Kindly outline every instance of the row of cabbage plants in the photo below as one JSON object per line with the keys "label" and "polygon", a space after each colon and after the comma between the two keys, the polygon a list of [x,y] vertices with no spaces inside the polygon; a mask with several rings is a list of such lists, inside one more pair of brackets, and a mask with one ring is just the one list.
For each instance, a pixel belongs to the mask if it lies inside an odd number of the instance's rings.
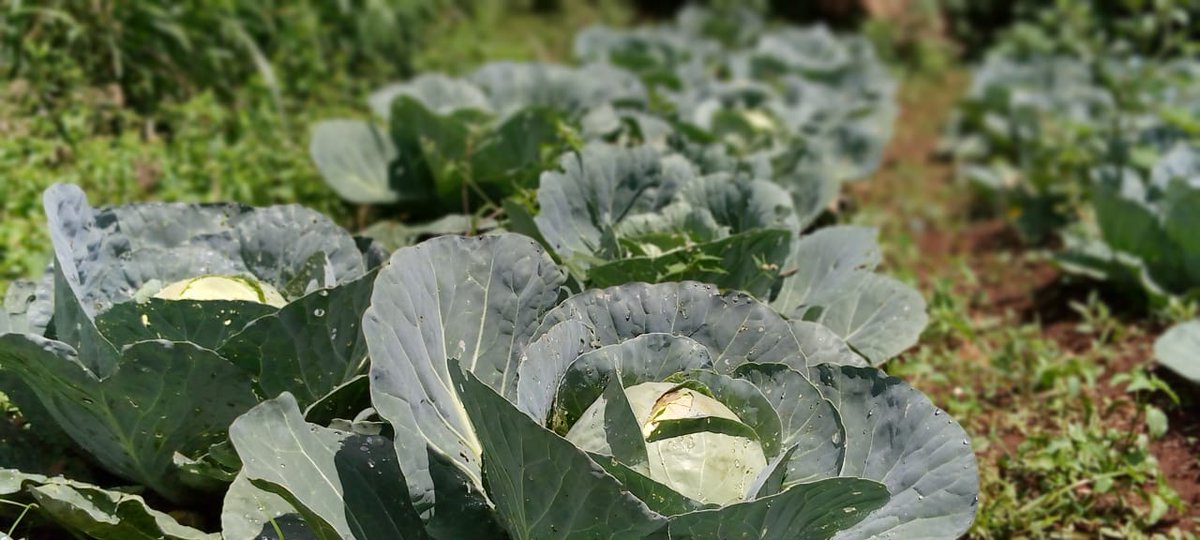
{"label": "row of cabbage plants", "polygon": [[[881,258],[875,230],[852,226],[810,227],[840,183],[874,167],[890,125],[890,85],[864,42],[819,29],[751,31],[739,49],[704,37],[703,12],[688,11],[672,26],[637,30],[589,29],[576,42],[582,67],[497,63],[461,79],[432,74],[383,89],[370,99],[379,121],[330,121],[314,130],[314,159],[344,197],[434,221],[384,223],[356,236],[304,207],[146,203],[93,208],[77,186],[53,186],[43,196],[55,259],[41,278],[12,284],[0,316],[0,386],[30,425],[7,445],[0,483],[0,511],[28,529],[104,538],[780,538],[956,538],[972,524],[980,486],[969,438],[954,420],[880,365],[915,343],[927,320],[919,293],[876,270]],[[88,465],[62,468],[61,455],[80,456]]]}
{"label": "row of cabbage plants", "polygon": [[500,206],[515,220],[538,209],[539,172],[553,167],[558,155],[593,143],[646,148],[662,155],[678,155],[698,175],[718,174],[769,181],[790,194],[801,227],[810,224],[834,201],[841,181],[865,177],[877,168],[895,116],[895,82],[878,60],[868,42],[861,37],[836,35],[823,27],[763,30],[762,21],[746,15],[745,34],[728,45],[704,34],[708,13],[691,8],[673,25],[625,30],[592,26],[579,34],[574,45],[579,66],[544,63],[492,62],[460,78],[433,73],[383,87],[368,97],[374,120],[330,120],[314,127],[311,151],[329,185],[350,203],[391,204],[396,213],[416,218],[442,218],[437,222],[380,227],[368,232],[398,246],[427,231],[442,232],[472,221],[460,214],[477,214],[474,226],[493,226],[487,218]]}
{"label": "row of cabbage plants", "polygon": [[[1155,309],[1194,301],[1200,291],[1200,246],[1195,235],[1195,209],[1200,208],[1200,92],[1200,65],[1190,58],[1163,60],[1121,57],[1087,58],[1023,54],[1000,48],[977,68],[967,95],[950,127],[945,148],[956,160],[960,177],[973,185],[1001,211],[1010,216],[1027,240],[1061,245],[1054,255],[1064,270],[1109,283],[1112,287]],[[1156,348],[1159,362],[1191,380],[1200,382],[1200,322],[1186,322],[1166,334]]]}

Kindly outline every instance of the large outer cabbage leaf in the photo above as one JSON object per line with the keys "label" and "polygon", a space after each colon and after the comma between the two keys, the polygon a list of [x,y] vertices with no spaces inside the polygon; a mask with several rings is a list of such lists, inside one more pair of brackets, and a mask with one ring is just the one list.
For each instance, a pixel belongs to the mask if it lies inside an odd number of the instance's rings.
{"label": "large outer cabbage leaf", "polygon": [[[283,498],[301,513],[317,538],[388,538],[420,540],[426,538],[420,517],[413,507],[403,475],[390,441],[380,435],[365,435],[313,425],[306,422],[294,398],[287,392],[277,398],[262,403],[238,419],[230,428],[230,438],[243,462],[242,475],[253,485]],[[227,512],[237,511],[227,498]]]}
{"label": "large outer cabbage leaf", "polygon": [[221,517],[221,535],[227,540],[253,539],[258,540],[285,540],[289,538],[308,539],[317,535],[300,514],[283,496],[255,487],[244,472],[238,474],[230,485],[223,502]]}
{"label": "large outer cabbage leaf", "polygon": [[320,122],[314,125],[311,132],[309,150],[315,164],[328,185],[343,199],[356,204],[384,204],[426,197],[427,193],[420,184],[407,184],[395,181],[390,171],[393,163],[398,159],[398,150],[387,133],[369,122],[349,119],[333,119]]}
{"label": "large outer cabbage leaf", "polygon": [[838,226],[821,229],[798,240],[794,245],[788,268],[790,275],[783,280],[780,291],[772,303],[774,309],[795,319],[818,322],[831,329],[873,364],[878,365],[915,344],[927,323],[925,301],[915,289],[891,277],[873,272],[880,259],[876,230],[858,226]]}
{"label": "large outer cabbage leaf", "polygon": [[405,464],[421,464],[406,473],[418,510],[432,519],[443,519],[436,501],[447,494],[443,490],[462,491],[461,484],[438,490],[430,461],[445,456],[467,477],[474,490],[483,488],[479,466],[480,444],[452,384],[449,362],[452,358],[507,398],[514,399],[517,388],[517,363],[542,314],[556,304],[565,276],[535,242],[523,236],[507,234],[472,238],[443,236],[396,252],[377,280],[377,288],[363,321],[371,356],[371,393],[379,414],[409,436],[396,439],[397,450]]}
{"label": "large outer cabbage leaf", "polygon": [[484,471],[489,479],[489,494],[496,504],[508,532],[514,539],[531,540],[550,537],[625,538],[645,537],[662,527],[664,519],[627,491],[584,453],[566,440],[540,426],[471,373],[460,371],[458,365],[453,365],[451,372],[456,380],[455,385],[481,441]]}
{"label": "large outer cabbage leaf", "polygon": [[[709,348],[716,371],[729,374],[744,362],[783,363],[807,374],[809,367],[809,350],[821,350],[826,345],[818,342],[799,342],[788,322],[765,305],[742,293],[734,292],[721,293],[715,286],[693,282],[670,282],[658,284],[638,283],[584,292],[569,298],[545,315],[535,337],[545,334],[556,325],[569,320],[581,321],[593,334],[595,343],[602,345],[618,343],[646,333],[667,333],[685,335]],[[852,353],[839,360],[850,365],[865,365],[865,360]]]}
{"label": "large outer cabbage leaf", "polygon": [[832,478],[821,482],[798,485],[781,493],[716,509],[704,510],[678,516],[670,521],[667,538],[694,540],[722,540],[728,538],[757,538],[765,540],[806,539],[829,539],[835,532],[852,526],[886,503],[888,496],[887,490],[877,483],[857,478]]}
{"label": "large outer cabbage leaf", "polygon": [[966,433],[956,422],[911,386],[876,369],[845,366],[821,365],[818,378],[822,394],[832,401],[845,425],[847,453],[842,475],[867,478],[886,484],[891,497],[887,504],[856,525],[835,535],[839,540],[876,538],[889,535],[901,538],[957,538],[967,531],[975,517],[979,488],[976,459]]}
{"label": "large outer cabbage leaf", "polygon": [[158,538],[166,540],[217,540],[219,535],[211,534],[180,524],[168,514],[150,508],[141,496],[102,488],[98,486],[67,479],[60,476],[52,477],[0,468],[0,499],[15,505],[32,505],[66,530],[95,538]]}
{"label": "large outer cabbage leaf", "polygon": [[1177,325],[1169,329],[1155,342],[1154,349],[1155,358],[1158,363],[1193,383],[1200,383],[1200,321],[1189,321]]}
{"label": "large outer cabbage leaf", "polygon": [[62,343],[31,335],[9,334],[0,337],[0,365],[20,375],[65,432],[109,470],[147,485],[165,496],[179,500],[188,498],[191,491],[176,471],[175,454],[196,455],[225,437],[225,430],[235,418],[258,402],[246,373],[213,352],[186,342],[144,341],[129,345],[122,353],[121,365],[101,380],[80,362],[75,350]]}

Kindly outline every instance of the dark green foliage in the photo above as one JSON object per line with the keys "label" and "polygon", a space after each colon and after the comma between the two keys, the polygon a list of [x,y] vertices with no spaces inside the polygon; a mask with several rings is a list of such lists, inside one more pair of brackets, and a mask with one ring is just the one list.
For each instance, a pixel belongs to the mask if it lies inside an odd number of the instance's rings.
{"label": "dark green foliage", "polygon": [[981,57],[987,47],[997,42],[1024,49],[1045,53],[1073,53],[1102,50],[1111,47],[1141,54],[1168,55],[1194,52],[1200,35],[1196,22],[1200,17],[1200,5],[1190,0],[1166,0],[1149,2],[1138,0],[1057,0],[1050,2],[1042,0],[941,0],[953,36],[961,42],[970,57]]}
{"label": "dark green foliage", "polygon": [[54,0],[38,3],[11,0],[0,23],[0,67],[8,76],[30,80],[44,93],[59,96],[78,82],[99,86],[111,84],[118,86],[128,104],[141,111],[156,109],[164,98],[183,99],[209,89],[228,100],[249,77],[257,74],[274,93],[307,94],[332,75],[347,72],[383,77],[407,73],[421,23],[453,0],[277,0],[95,1]]}

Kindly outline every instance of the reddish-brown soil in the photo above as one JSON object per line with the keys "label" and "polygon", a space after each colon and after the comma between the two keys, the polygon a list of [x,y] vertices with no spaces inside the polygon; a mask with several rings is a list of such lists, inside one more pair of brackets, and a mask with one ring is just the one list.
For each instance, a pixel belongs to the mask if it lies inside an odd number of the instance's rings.
{"label": "reddish-brown soil", "polygon": [[[1029,249],[1003,218],[972,218],[970,191],[955,182],[952,164],[937,156],[938,134],[966,81],[962,73],[953,73],[922,91],[903,93],[897,131],[879,174],[868,182],[853,185],[851,196],[864,207],[886,208],[890,212],[909,212],[897,206],[899,200],[917,198],[925,205],[941,205],[955,227],[928,226],[914,234],[913,241],[919,254],[914,264],[918,281],[928,297],[935,282],[957,275],[948,270],[961,262],[977,277],[973,284],[956,282],[951,289],[967,299],[971,317],[977,320],[1014,320],[1020,323],[1041,322],[1043,331],[1064,353],[1081,354],[1096,346],[1094,336],[1078,331],[1082,316],[1070,306],[1072,302],[1084,303],[1095,288],[1093,283],[1065,278],[1046,257],[1024,257]],[[1186,390],[1183,408],[1175,406],[1160,394],[1152,399],[1169,414],[1170,429],[1165,436],[1152,442],[1151,448],[1168,482],[1181,498],[1186,511],[1170,513],[1162,526],[1194,531],[1200,524],[1200,416],[1200,395],[1184,382],[1168,379],[1173,388]],[[1123,387],[1109,382],[1113,375],[1151,364],[1153,339],[1162,329],[1153,326],[1142,313],[1119,298],[1100,296],[1127,328],[1117,342],[1100,345],[1115,349],[1095,392],[1119,403],[1106,413],[1105,422],[1113,426],[1141,430],[1135,423],[1142,422]],[[1001,430],[983,453],[993,455],[1013,452],[1026,436],[1019,430]],[[988,401],[999,409],[1019,396],[998,395]],[[962,343],[961,352],[968,362],[980,353],[969,343]],[[958,389],[930,388],[934,394]]]}
{"label": "reddish-brown soil", "polygon": [[1176,409],[1169,417],[1171,427],[1167,435],[1152,444],[1152,450],[1159,462],[1160,469],[1166,476],[1168,483],[1179,495],[1184,505],[1190,510],[1181,515],[1168,516],[1178,519],[1182,527],[1188,519],[1192,520],[1190,529],[1194,531],[1197,525],[1195,520],[1200,518],[1200,467],[1195,456],[1200,455],[1200,427],[1195,414],[1187,415]]}

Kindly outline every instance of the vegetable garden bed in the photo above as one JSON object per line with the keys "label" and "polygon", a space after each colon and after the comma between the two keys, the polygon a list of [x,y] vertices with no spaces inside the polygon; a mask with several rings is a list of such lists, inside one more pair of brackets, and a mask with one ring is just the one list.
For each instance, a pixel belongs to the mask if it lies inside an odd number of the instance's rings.
{"label": "vegetable garden bed", "polygon": [[[495,11],[507,3],[414,3],[402,19],[365,21],[339,7],[337,25],[377,31],[448,13],[425,53],[415,33],[389,40],[321,38],[353,47],[357,70],[388,56],[380,44],[403,44],[387,78],[413,64],[424,71],[384,84],[367,76],[328,82],[344,92],[313,111],[337,56],[307,68],[274,49],[299,38],[273,26],[238,27],[236,10],[218,16],[251,52],[261,82],[245,91],[221,79],[221,103],[153,101],[168,72],[137,71],[137,104],[124,111],[120,85],[88,95],[100,72],[13,68],[15,101],[0,107],[0,134],[29,135],[0,144],[0,161],[31,178],[4,207],[5,228],[49,239],[48,260],[4,243],[6,290],[0,316],[0,384],[7,421],[0,425],[0,532],[16,538],[836,538],[1193,537],[1200,526],[1200,425],[1198,421],[1195,217],[1198,183],[1197,80],[1186,31],[1161,18],[1166,38],[1139,37],[1103,53],[1017,24],[972,69],[900,76],[886,20],[863,26],[871,35],[771,20],[752,10],[686,7],[672,20],[632,24],[616,4],[564,1],[564,6]],[[20,11],[5,32],[33,38],[57,28],[38,11]],[[181,21],[166,43],[187,38],[187,12],[149,12],[149,21]],[[307,4],[246,21],[301,20],[323,7]],[[228,50],[206,43],[161,58],[186,81],[178,57]],[[220,168],[196,168],[206,154],[235,157]],[[128,35],[98,22],[119,53]],[[42,187],[42,216],[26,195]],[[206,181],[201,170],[242,173]],[[1138,57],[1150,45],[1171,59]],[[533,53],[507,58],[519,40]],[[260,206],[223,201],[232,192]],[[1108,20],[1104,32],[1134,32]]]}

